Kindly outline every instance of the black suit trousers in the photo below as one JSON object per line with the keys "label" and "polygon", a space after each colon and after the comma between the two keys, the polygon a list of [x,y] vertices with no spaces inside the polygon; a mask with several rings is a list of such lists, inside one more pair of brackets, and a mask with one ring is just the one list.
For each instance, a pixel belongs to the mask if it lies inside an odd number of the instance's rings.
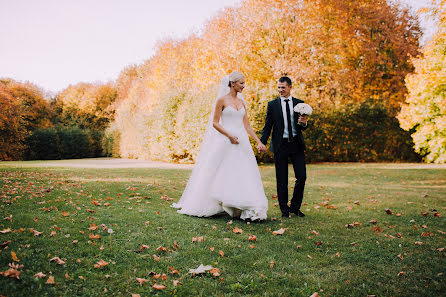
{"label": "black suit trousers", "polygon": [[[288,213],[290,210],[295,211],[300,209],[302,203],[306,178],[305,152],[301,145],[296,142],[289,142],[284,138],[278,150],[274,155],[276,171],[277,190],[279,205],[282,213]],[[290,159],[293,166],[295,177],[296,179],[293,194],[291,201],[290,207],[288,207],[288,160]]]}

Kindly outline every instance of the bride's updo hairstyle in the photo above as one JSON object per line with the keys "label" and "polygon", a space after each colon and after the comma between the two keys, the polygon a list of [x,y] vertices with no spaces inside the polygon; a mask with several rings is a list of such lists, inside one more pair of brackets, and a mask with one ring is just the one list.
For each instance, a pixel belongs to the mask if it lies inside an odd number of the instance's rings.
{"label": "bride's updo hairstyle", "polygon": [[243,74],[237,71],[233,71],[233,72],[229,74],[229,82],[228,86],[231,87],[231,82],[236,82],[241,79],[245,77]]}

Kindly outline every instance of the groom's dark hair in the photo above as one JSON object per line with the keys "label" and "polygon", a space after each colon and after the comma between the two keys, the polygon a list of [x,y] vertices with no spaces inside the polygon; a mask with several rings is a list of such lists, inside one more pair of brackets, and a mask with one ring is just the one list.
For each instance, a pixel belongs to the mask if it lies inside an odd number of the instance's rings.
{"label": "groom's dark hair", "polygon": [[292,82],[290,78],[286,76],[282,76],[284,77],[280,77],[278,81],[282,83],[286,82],[289,86],[292,86]]}

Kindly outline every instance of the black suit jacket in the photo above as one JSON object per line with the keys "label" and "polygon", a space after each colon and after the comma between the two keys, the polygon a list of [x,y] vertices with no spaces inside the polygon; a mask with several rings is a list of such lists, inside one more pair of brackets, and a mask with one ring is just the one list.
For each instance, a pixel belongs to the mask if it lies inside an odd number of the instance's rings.
{"label": "black suit jacket", "polygon": [[[272,137],[270,149],[274,153],[278,152],[278,151],[282,142],[284,130],[284,121],[281,102],[280,96],[272,101],[268,102],[265,123],[260,140],[264,144],[266,145],[272,130]],[[294,124],[295,131],[297,131],[296,140],[300,147],[305,150],[305,142],[301,131],[306,129],[309,126],[303,127],[298,124],[298,117],[295,113],[293,126]],[[292,97],[293,107],[299,103],[305,103],[302,100]]]}

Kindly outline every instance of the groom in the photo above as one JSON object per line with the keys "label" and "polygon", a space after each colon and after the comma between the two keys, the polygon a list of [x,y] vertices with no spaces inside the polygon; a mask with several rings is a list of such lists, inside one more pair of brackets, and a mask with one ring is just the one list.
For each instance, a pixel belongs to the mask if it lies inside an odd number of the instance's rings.
{"label": "groom", "polygon": [[[289,77],[284,76],[279,79],[277,85],[280,97],[268,102],[265,123],[260,140],[266,145],[272,130],[272,139],[270,149],[274,155],[276,174],[277,190],[279,205],[282,213],[282,217],[289,217],[290,212],[295,214],[300,217],[306,216],[300,210],[303,198],[304,189],[306,178],[305,151],[305,142],[301,131],[307,129],[307,120],[305,116],[299,116],[293,111],[293,107],[299,103],[303,103],[303,101],[293,97],[290,95],[292,83]],[[291,159],[296,180],[290,207],[288,207],[288,159]],[[261,151],[265,151],[265,148],[257,147]]]}

